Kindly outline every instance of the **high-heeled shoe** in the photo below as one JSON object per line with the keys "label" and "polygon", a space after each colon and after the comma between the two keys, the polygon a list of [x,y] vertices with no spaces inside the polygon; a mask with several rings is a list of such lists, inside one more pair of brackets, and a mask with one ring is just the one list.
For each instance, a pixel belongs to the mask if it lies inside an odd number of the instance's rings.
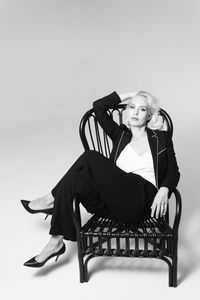
{"label": "high-heeled shoe", "polygon": [[41,213],[45,213],[47,216],[46,216],[45,220],[48,216],[49,215],[52,215],[53,211],[53,208],[43,209],[34,210],[29,207],[29,205],[30,201],[25,200],[21,200],[21,202],[23,206],[28,212],[32,214]]}
{"label": "high-heeled shoe", "polygon": [[36,261],[35,256],[26,262],[25,261],[24,266],[30,267],[34,267],[36,268],[41,267],[50,259],[56,256],[56,260],[54,261],[57,261],[60,255],[64,254],[64,253],[66,249],[64,242],[63,245],[60,250],[59,250],[56,252],[52,254],[48,257],[42,262],[40,262]]}

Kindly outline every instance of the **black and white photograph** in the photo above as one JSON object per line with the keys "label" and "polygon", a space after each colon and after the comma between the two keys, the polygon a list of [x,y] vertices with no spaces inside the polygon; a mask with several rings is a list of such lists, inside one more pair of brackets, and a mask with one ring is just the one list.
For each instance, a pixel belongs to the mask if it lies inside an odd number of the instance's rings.
{"label": "black and white photograph", "polygon": [[0,275],[1,279],[0,298],[6,300],[17,299],[26,300],[46,299],[53,300],[57,298],[79,300],[126,299],[179,300],[191,298],[195,300],[199,298],[200,256],[200,221],[199,180],[200,160],[199,156],[200,106],[199,82],[200,78],[200,1],[195,0],[0,0],[0,142],[0,194],[1,262]]}

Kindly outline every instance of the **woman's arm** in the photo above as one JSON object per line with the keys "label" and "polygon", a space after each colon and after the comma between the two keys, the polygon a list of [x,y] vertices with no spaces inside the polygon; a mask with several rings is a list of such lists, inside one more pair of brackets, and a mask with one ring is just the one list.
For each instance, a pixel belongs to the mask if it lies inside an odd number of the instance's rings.
{"label": "woman's arm", "polygon": [[123,101],[130,99],[132,93],[120,94],[119,96],[116,91],[100,99],[93,102],[93,106],[96,117],[99,123],[103,129],[113,141],[119,133],[120,126],[113,120],[112,115],[111,115],[106,111],[110,108],[122,102]]}
{"label": "woman's arm", "polygon": [[168,166],[166,175],[154,199],[153,203],[151,207],[151,217],[155,216],[157,218],[160,216],[165,215],[167,207],[168,200],[170,197],[172,192],[176,187],[179,181],[180,175],[175,154],[172,140],[169,134],[167,132],[167,154]]}

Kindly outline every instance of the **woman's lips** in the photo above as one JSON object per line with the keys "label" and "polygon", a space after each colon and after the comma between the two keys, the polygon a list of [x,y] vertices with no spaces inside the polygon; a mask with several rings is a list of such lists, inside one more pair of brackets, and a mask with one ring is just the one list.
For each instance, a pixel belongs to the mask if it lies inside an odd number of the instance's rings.
{"label": "woman's lips", "polygon": [[135,117],[130,118],[133,120],[137,120],[138,122],[139,119]]}

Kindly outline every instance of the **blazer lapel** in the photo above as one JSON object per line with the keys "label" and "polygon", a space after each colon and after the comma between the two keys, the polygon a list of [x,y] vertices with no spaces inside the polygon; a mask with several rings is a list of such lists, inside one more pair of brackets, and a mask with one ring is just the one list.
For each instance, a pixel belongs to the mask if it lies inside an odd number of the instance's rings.
{"label": "blazer lapel", "polygon": [[121,153],[121,152],[130,141],[132,136],[131,132],[128,132],[128,134],[126,134],[126,130],[123,130],[123,132],[121,134],[117,147],[115,154],[114,161],[114,163],[116,163],[116,159],[117,159],[119,153]]}
{"label": "blazer lapel", "polygon": [[157,156],[158,150],[158,137],[154,130],[152,130],[147,127],[146,130],[147,130],[147,134],[150,147],[152,155],[154,168],[156,184],[158,189],[158,154]]}
{"label": "blazer lapel", "polygon": [[[155,175],[155,179],[157,188],[158,188],[158,137],[154,130],[152,130],[147,127],[146,126],[147,134],[147,135],[151,151],[153,160],[153,163]],[[132,135],[131,131],[129,130],[127,134],[125,134],[125,131],[122,132],[115,155],[114,162],[115,163],[119,152],[120,154],[121,152],[130,141],[131,141]]]}

